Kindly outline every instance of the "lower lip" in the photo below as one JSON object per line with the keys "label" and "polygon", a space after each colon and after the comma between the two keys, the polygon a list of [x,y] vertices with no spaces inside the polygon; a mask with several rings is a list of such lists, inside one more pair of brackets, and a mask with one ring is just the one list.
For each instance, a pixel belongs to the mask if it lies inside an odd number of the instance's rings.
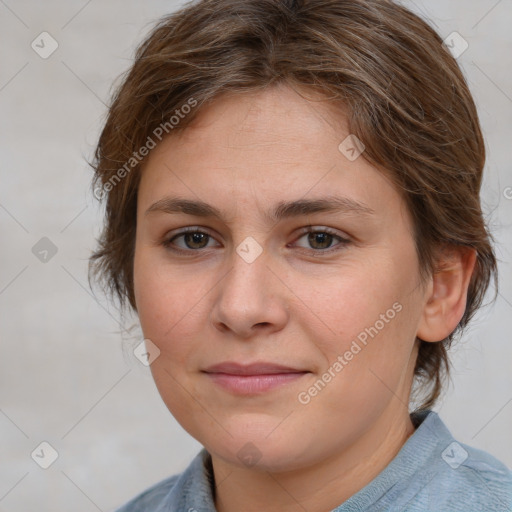
{"label": "lower lip", "polygon": [[296,381],[305,375],[310,372],[303,372],[299,373],[266,374],[262,375],[237,375],[222,373],[206,373],[215,383],[229,391],[239,394],[256,394],[268,391],[276,388]]}

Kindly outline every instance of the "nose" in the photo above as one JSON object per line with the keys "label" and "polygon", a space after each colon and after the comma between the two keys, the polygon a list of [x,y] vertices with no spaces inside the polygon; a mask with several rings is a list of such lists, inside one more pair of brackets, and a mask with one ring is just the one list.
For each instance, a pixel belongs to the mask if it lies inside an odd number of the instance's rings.
{"label": "nose", "polygon": [[288,320],[287,295],[289,291],[277,275],[279,272],[275,270],[279,266],[274,264],[265,250],[253,262],[248,262],[235,251],[233,251],[231,268],[215,288],[216,294],[211,314],[211,320],[214,326],[224,333],[230,332],[236,337],[246,339],[263,334],[267,335],[280,330],[285,326]]}

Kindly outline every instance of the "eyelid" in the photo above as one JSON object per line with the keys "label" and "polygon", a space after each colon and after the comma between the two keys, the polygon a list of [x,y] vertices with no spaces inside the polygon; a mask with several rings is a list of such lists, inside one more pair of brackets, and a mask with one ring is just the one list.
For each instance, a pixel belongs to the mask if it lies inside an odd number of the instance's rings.
{"label": "eyelid", "polygon": [[336,229],[321,225],[309,225],[304,227],[299,230],[299,234],[301,235],[312,232],[325,232],[343,239],[348,239],[349,237],[347,234],[343,233]]}
{"label": "eyelid", "polygon": [[199,232],[207,234],[213,237],[212,231],[209,228],[197,225],[192,226],[188,226],[174,230],[164,236],[168,239],[182,234]]}

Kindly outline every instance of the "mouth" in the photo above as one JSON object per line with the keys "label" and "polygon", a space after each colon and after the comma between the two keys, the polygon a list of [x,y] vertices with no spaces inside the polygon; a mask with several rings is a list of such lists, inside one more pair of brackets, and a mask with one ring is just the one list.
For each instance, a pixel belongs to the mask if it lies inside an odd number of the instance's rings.
{"label": "mouth", "polygon": [[309,370],[271,363],[264,362],[245,365],[232,362],[226,362],[212,366],[203,371],[214,383],[222,388],[235,394],[249,395],[260,394],[297,381],[305,375],[311,373]]}

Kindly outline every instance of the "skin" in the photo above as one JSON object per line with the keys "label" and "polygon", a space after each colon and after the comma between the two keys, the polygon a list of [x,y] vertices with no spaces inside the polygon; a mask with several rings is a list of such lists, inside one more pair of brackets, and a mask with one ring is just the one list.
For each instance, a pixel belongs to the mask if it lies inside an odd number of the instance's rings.
{"label": "skin", "polygon": [[[342,112],[325,102],[310,102],[285,85],[256,93],[218,97],[184,132],[167,137],[150,153],[140,180],[134,270],[135,299],[143,333],[161,352],[150,367],[160,395],[179,423],[211,453],[215,478],[216,507],[220,512],[251,511],[325,511],[335,508],[370,482],[392,459],[414,431],[407,409],[417,351],[416,337],[435,343],[451,333],[464,313],[468,282],[475,262],[472,251],[445,250],[440,257],[443,269],[421,283],[410,216],[400,195],[385,176],[362,157],[350,162],[337,146],[350,134]],[[259,395],[236,396],[215,384],[202,370],[223,361],[270,361],[310,371],[298,380]],[[374,211],[370,214],[357,211],[320,212],[272,221],[264,215],[280,202],[334,196],[349,198]],[[366,328],[373,326],[396,303],[402,308],[307,404],[299,403],[298,394],[308,390]],[[221,210],[222,219],[146,210],[166,195],[204,201]],[[247,237],[255,239],[263,252],[250,264],[236,252]],[[249,443],[255,446],[260,457],[255,465],[247,465],[237,454]],[[336,233],[322,246],[322,240],[300,232],[307,227],[313,232],[328,227]],[[198,241],[177,234],[187,226],[209,235]],[[171,251],[172,247],[186,251],[182,254]]]}

